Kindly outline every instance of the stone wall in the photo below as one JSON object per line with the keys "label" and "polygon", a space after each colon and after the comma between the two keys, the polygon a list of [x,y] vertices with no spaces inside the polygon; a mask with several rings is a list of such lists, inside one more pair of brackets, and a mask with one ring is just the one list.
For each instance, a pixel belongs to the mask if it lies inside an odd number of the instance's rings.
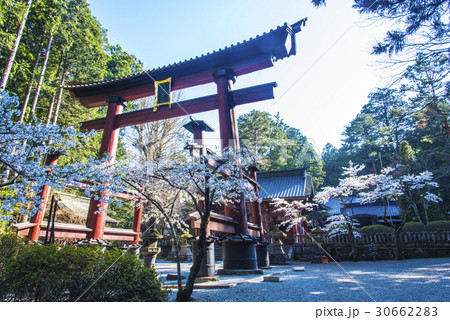
{"label": "stone wall", "polygon": [[[399,242],[400,254],[402,258],[418,258],[429,257],[450,256],[450,231],[438,232],[423,231],[425,232],[402,232],[399,236]],[[311,247],[315,247],[315,256],[319,252],[337,260],[351,260],[351,248],[347,234],[329,237],[324,234],[316,235],[312,234],[312,238],[306,235],[303,239],[304,254],[303,259],[309,260],[308,252],[311,251]],[[362,234],[362,237],[357,238],[358,254],[360,260],[372,260],[393,259],[395,255],[394,233],[373,233],[371,234]]]}

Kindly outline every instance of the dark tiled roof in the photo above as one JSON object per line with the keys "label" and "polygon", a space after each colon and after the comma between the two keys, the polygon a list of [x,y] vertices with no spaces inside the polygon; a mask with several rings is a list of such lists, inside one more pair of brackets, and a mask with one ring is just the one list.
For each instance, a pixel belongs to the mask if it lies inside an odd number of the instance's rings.
{"label": "dark tiled roof", "polygon": [[194,131],[194,127],[197,126],[198,126],[200,130],[208,132],[213,132],[215,131],[209,124],[202,120],[195,120],[191,115],[191,121],[185,124],[183,127],[191,133],[195,132]]}
{"label": "dark tiled roof", "polygon": [[313,191],[311,176],[308,176],[305,169],[292,169],[290,170],[284,170],[260,172],[257,173],[257,180],[261,188],[260,193],[260,197],[263,199],[284,198],[309,197]]}
{"label": "dark tiled roof", "polygon": [[[75,89],[110,86],[119,82],[140,80],[142,78],[148,78],[149,74],[157,80],[159,74],[164,74],[168,71],[176,69],[178,70],[187,68],[193,65],[197,65],[211,60],[211,58],[220,58],[232,56],[234,58],[242,53],[242,49],[249,47],[258,47],[259,50],[263,50],[264,41],[272,41],[272,39],[282,32],[293,34],[301,31],[301,27],[306,22],[306,18],[291,25],[286,23],[282,26],[278,26],[275,30],[271,29],[270,31],[236,44],[198,56],[171,64],[149,70],[139,73],[119,78],[102,80],[88,83],[68,83],[63,87],[67,89]],[[290,52],[281,52],[272,48],[270,48],[273,59],[276,60],[282,59],[291,55],[295,55],[295,41]]]}
{"label": "dark tiled roof", "polygon": [[[352,198],[350,197],[345,200],[348,205],[347,211],[348,215],[352,215],[352,211],[349,207],[353,208],[353,214],[358,215],[365,214],[376,215],[379,217],[383,217],[384,213],[384,204],[379,202],[363,204],[360,204],[358,198],[354,197]],[[324,205],[328,212],[332,215],[340,214],[344,214],[344,210],[341,202],[337,199],[331,199]],[[387,217],[393,216],[399,216],[400,210],[395,201],[390,201],[387,210]]]}
{"label": "dark tiled roof", "polygon": [[[372,203],[374,204],[354,205],[353,204],[353,212],[354,216],[363,214],[376,215],[379,217],[383,217],[385,208],[383,204],[379,203]],[[388,207],[387,208],[387,217],[398,217],[400,214],[399,208],[395,202],[390,202]],[[348,209],[347,211],[349,215],[352,215],[352,210]],[[339,210],[343,213],[343,207]]]}
{"label": "dark tiled roof", "polygon": [[[341,212],[342,204],[340,200],[338,199],[333,199],[335,198],[331,199],[323,205],[327,211],[329,213],[333,215],[334,214],[340,214]],[[357,198],[353,197],[347,197],[344,201],[349,204],[353,204],[351,205],[357,204],[359,203]]]}

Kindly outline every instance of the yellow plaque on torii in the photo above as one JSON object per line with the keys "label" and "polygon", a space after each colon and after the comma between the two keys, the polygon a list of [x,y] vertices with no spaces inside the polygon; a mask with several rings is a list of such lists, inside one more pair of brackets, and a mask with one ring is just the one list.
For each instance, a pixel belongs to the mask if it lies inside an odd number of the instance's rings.
{"label": "yellow plaque on torii", "polygon": [[160,106],[164,106],[168,105],[170,109],[171,107],[172,98],[171,91],[171,78],[167,78],[167,79],[159,81],[155,81],[155,103],[153,109],[154,112],[156,112],[158,107]]}

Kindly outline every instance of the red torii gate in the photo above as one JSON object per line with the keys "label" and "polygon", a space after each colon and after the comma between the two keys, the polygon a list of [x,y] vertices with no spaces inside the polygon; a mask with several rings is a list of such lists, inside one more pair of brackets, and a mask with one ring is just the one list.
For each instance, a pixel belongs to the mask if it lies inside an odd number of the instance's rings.
{"label": "red torii gate", "polygon": [[[236,77],[267,68],[272,67],[274,62],[296,54],[296,34],[306,22],[306,18],[291,25],[286,23],[264,34],[205,55],[122,78],[88,83],[72,83],[65,86],[74,98],[87,108],[93,108],[108,105],[107,114],[105,118],[82,122],[81,129],[103,130],[103,135],[99,155],[110,154],[113,162],[116,152],[120,128],[165,119],[209,111],[217,109],[219,114],[221,145],[222,149],[229,146],[239,150],[239,139],[234,106],[275,98],[272,89],[277,86],[275,82],[232,91]],[[168,78],[172,79],[172,91],[214,82],[217,86],[217,94],[174,103],[170,109],[163,107],[154,112],[152,108],[122,114],[124,102],[155,95],[155,81],[160,81]],[[106,209],[108,204],[91,199],[87,222],[87,238],[96,239],[103,239],[105,235],[106,210],[95,213],[99,207]],[[249,233],[245,205],[242,200],[240,208],[236,210],[225,209],[225,216],[234,220],[234,232],[245,234]]]}

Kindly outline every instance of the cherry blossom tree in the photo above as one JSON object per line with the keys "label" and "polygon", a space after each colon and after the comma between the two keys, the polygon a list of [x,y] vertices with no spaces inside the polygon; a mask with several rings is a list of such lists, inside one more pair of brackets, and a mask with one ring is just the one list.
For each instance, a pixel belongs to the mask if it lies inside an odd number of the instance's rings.
{"label": "cherry blossom tree", "polygon": [[[431,191],[439,187],[438,183],[434,181],[433,173],[429,171],[425,171],[419,174],[409,174],[401,177],[401,181],[404,191],[403,197],[412,208],[418,221],[423,224],[427,224],[430,222],[429,211],[429,206],[431,202],[437,203],[444,201]],[[423,210],[423,216],[420,211],[419,204]]]}
{"label": "cherry blossom tree", "polygon": [[[253,164],[255,160],[254,156],[246,150],[234,151],[230,149],[224,149],[220,155],[214,154],[192,158],[191,162],[171,161],[166,160],[145,162],[122,169],[122,178],[129,184],[133,185],[139,191],[156,207],[170,225],[181,224],[180,216],[169,216],[166,209],[158,207],[161,200],[169,196],[174,192],[187,199],[192,203],[200,217],[200,225],[198,247],[185,287],[177,292],[177,301],[189,301],[194,287],[194,283],[201,266],[201,262],[204,256],[206,248],[207,226],[209,222],[213,204],[222,203],[230,203],[238,199],[242,200],[246,197],[255,201],[256,196],[251,185],[242,179],[242,170],[247,170],[249,166]],[[156,187],[151,185],[156,182]]]}
{"label": "cherry blossom tree", "polygon": [[[424,224],[424,220],[428,225],[429,219],[428,209],[431,202],[439,202],[443,200],[435,194],[430,191],[438,187],[437,183],[433,181],[433,174],[428,171],[416,175],[414,174],[400,175],[395,168],[389,167],[382,170],[381,174],[373,175],[369,183],[371,188],[367,191],[359,193],[361,203],[372,203],[378,201],[382,202],[384,206],[383,221],[393,229],[395,249],[395,255],[396,259],[400,259],[400,242],[399,235],[403,226],[409,219],[407,210],[403,210],[404,213],[402,221],[398,224],[393,224],[387,217],[389,201],[398,201],[400,197],[406,200],[413,210],[418,221]],[[423,209],[423,216],[420,212],[418,203]]]}
{"label": "cherry blossom tree", "polygon": [[313,203],[306,202],[301,200],[289,201],[284,199],[276,198],[271,203],[274,208],[273,212],[277,212],[284,213],[285,221],[281,222],[281,226],[286,226],[287,232],[294,226],[302,222],[307,220],[305,213],[313,211],[317,205]]}
{"label": "cherry blossom tree", "polygon": [[120,168],[119,172],[126,186],[130,186],[137,191],[147,199],[148,203],[145,208],[143,219],[153,219],[155,224],[162,220],[169,226],[175,246],[175,253],[177,266],[178,284],[178,291],[182,291],[181,264],[179,253],[179,242],[178,235],[186,231],[189,226],[185,223],[182,211],[182,206],[186,201],[186,194],[180,190],[173,188],[164,180],[159,178],[155,173],[158,169],[158,163],[152,162],[137,164]]}
{"label": "cherry blossom tree", "polygon": [[9,220],[13,212],[18,212],[32,216],[38,211],[41,204],[40,193],[45,185],[58,190],[62,190],[68,186],[83,187],[87,196],[92,196],[103,201],[111,201],[109,195],[115,191],[119,191],[118,178],[108,163],[108,157],[100,160],[92,158],[85,162],[76,162],[63,165],[54,164],[50,166],[44,164],[46,156],[62,153],[77,146],[79,142],[90,138],[94,133],[85,134],[78,132],[72,127],[62,127],[55,125],[42,125],[37,123],[36,119],[30,124],[21,123],[17,120],[20,115],[18,98],[3,91],[0,95],[0,169],[3,173],[8,172],[0,183],[0,219]]}
{"label": "cherry blossom tree", "polygon": [[347,234],[350,232],[348,226],[349,222],[352,227],[351,233],[352,232],[354,238],[361,237],[361,234],[356,230],[355,226],[359,225],[359,223],[356,219],[340,214],[338,215],[333,215],[327,218],[326,223],[324,230],[328,232],[328,237],[334,237],[338,235]]}
{"label": "cherry blossom tree", "polygon": [[425,225],[430,222],[429,211],[430,203],[435,203],[443,201],[440,197],[433,193],[432,190],[440,187],[434,180],[432,172],[426,171],[419,174],[413,174],[399,175],[395,168],[389,167],[383,170],[381,174],[373,175],[369,183],[372,189],[367,192],[360,193],[361,199],[361,203],[368,203],[378,201],[387,201],[392,200],[397,201],[400,197],[405,200],[413,210],[416,218],[419,222]]}
{"label": "cherry blossom tree", "polygon": [[362,171],[365,167],[364,165],[354,165],[350,160],[348,168],[343,167],[344,171],[343,174],[346,178],[340,179],[338,187],[326,187],[313,198],[317,203],[326,204],[331,199],[338,199],[343,208],[343,213],[341,217],[331,217],[328,227],[333,229],[332,234],[336,234],[339,232],[347,234],[352,248],[351,254],[354,260],[358,260],[358,253],[355,235],[355,228],[353,216],[353,201],[355,200],[358,193],[368,188],[373,175],[366,175],[358,176],[358,173]]}

